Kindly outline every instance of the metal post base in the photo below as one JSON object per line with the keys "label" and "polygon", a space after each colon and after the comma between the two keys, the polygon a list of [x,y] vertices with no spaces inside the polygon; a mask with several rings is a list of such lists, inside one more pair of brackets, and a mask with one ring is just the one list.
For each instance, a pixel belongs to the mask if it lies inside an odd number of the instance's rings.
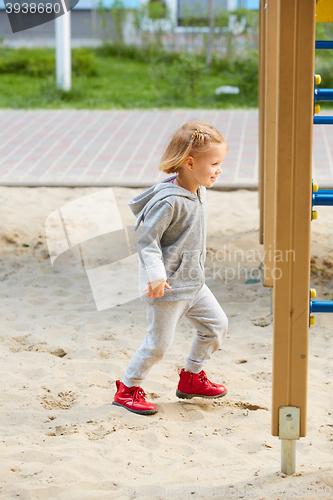
{"label": "metal post base", "polygon": [[292,439],[281,439],[281,469],[283,473],[287,475],[291,475],[295,473],[296,458],[296,440]]}

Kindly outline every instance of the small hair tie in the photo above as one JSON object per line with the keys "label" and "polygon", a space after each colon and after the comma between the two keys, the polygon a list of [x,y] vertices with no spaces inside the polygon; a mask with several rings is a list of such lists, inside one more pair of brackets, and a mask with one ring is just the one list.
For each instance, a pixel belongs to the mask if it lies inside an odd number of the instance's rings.
{"label": "small hair tie", "polygon": [[193,143],[193,139],[191,139],[190,142]]}

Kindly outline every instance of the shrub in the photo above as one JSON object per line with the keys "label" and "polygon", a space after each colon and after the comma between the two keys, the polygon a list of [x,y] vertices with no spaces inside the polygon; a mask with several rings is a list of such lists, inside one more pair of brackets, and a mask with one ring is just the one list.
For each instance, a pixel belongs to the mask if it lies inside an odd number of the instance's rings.
{"label": "shrub", "polygon": [[151,69],[153,82],[159,94],[161,94],[162,89],[166,89],[167,93],[178,97],[188,97],[192,99],[195,97],[205,65],[198,56],[187,54],[178,54],[170,61],[166,54],[151,63]]}
{"label": "shrub", "polygon": [[238,74],[238,80],[237,85],[239,88],[241,93],[256,96],[258,95],[258,57],[254,53],[251,56],[245,59],[240,59],[235,61],[235,67]]}
{"label": "shrub", "polygon": [[0,73],[14,73],[25,74],[34,77],[41,77],[54,73],[55,67],[55,59],[54,55],[46,55],[41,53],[35,49],[33,50],[25,48],[21,48],[19,49],[2,49],[0,53]]}
{"label": "shrub", "polygon": [[213,56],[212,65],[212,73],[221,76],[221,80],[225,80],[230,85],[238,86],[240,90],[240,96],[245,96],[250,98],[255,103],[258,98],[258,54],[255,50],[254,52],[249,52],[246,58],[238,58],[230,59],[226,58],[220,59]]}
{"label": "shrub", "polygon": [[146,63],[158,60],[171,63],[179,58],[179,54],[176,52],[171,52],[167,51],[163,48],[157,47],[154,43],[146,44],[141,47],[134,45],[127,45],[115,42],[111,43],[104,41],[102,46],[96,48],[96,54],[102,57],[117,57],[134,60]]}
{"label": "shrub", "polygon": [[[43,77],[55,75],[55,50],[46,50],[21,48],[19,49],[0,49],[0,73],[23,74],[33,77]],[[93,76],[97,75],[96,64],[96,58],[94,53],[88,49],[72,49],[72,71],[75,76]]]}
{"label": "shrub", "polygon": [[72,71],[75,76],[97,76],[98,74],[96,67],[96,58],[95,53],[88,49],[84,48],[78,48],[72,50]]}

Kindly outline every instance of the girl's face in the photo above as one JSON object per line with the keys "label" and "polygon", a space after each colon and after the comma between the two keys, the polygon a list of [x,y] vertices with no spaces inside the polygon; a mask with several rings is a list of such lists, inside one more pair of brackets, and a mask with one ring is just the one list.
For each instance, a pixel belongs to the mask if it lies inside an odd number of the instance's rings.
{"label": "girl's face", "polygon": [[227,151],[227,147],[225,143],[221,144],[213,143],[208,151],[196,157],[192,157],[192,173],[196,182],[201,185],[208,187],[212,187],[217,179],[217,177],[222,171],[220,165],[223,161],[226,155]]}

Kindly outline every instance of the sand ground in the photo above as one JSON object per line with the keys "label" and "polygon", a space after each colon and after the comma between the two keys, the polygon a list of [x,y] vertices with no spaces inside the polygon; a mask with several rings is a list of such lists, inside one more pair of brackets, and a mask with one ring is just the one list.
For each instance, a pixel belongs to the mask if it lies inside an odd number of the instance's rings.
{"label": "sand ground", "polygon": [[[0,421],[2,438],[1,449],[0,493],[1,499],[90,500],[106,500],[118,498],[232,498],[283,499],[289,496],[333,498],[333,476],[332,319],[329,314],[316,314],[317,324],[309,329],[309,375],[307,436],[298,440],[296,474],[286,477],[280,471],[280,441],[270,433],[271,404],[272,338],[271,291],[260,283],[245,284],[246,280],[258,276],[263,248],[259,243],[258,192],[242,190],[231,192],[207,191],[209,218],[207,241],[206,282],[229,317],[229,332],[221,349],[216,352],[205,368],[209,379],[227,385],[228,393],[223,400],[211,401],[197,398],[187,401],[178,400],[175,394],[178,378],[177,368],[183,367],[195,331],[184,317],[179,322],[172,347],[160,363],[153,367],[143,385],[149,399],[157,405],[158,413],[152,416],[140,416],[111,404],[115,390],[115,380],[122,377],[127,364],[144,337],[146,330],[146,306],[139,298],[111,309],[97,311],[86,275],[56,272],[52,269],[45,236],[44,223],[49,214],[66,203],[99,190],[99,188],[20,188],[1,187],[2,229],[0,236],[1,364],[2,387]],[[333,209],[318,207],[319,219],[312,223],[312,283],[317,289],[319,299],[333,299]],[[135,219],[127,204],[127,200],[144,189],[113,188],[124,224],[134,224]]]}

